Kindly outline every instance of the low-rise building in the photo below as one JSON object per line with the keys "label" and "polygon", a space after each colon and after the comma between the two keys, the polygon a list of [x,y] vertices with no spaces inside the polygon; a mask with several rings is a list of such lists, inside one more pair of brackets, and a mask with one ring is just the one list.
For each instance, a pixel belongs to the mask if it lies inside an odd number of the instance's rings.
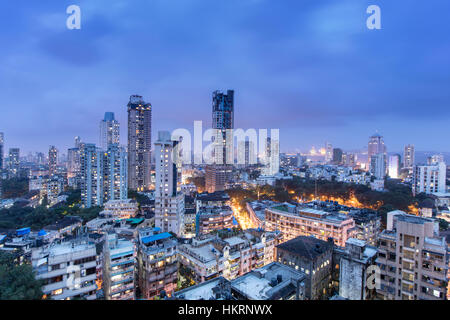
{"label": "low-rise building", "polygon": [[127,199],[125,200],[110,200],[104,204],[104,210],[100,211],[100,215],[106,218],[125,219],[129,219],[135,217],[137,213],[138,209],[138,205],[136,201],[131,199]]}
{"label": "low-rise building", "polygon": [[332,241],[325,241],[317,239],[311,236],[300,236],[278,245],[276,248],[277,261],[305,274],[305,295],[306,299],[315,300],[327,298],[331,293],[331,288],[332,258],[334,245]]}
{"label": "low-rise building", "polygon": [[186,271],[184,276],[191,279],[196,283],[200,283],[216,277],[221,276],[229,280],[274,261],[274,250],[278,240],[278,234],[254,229],[248,229],[244,231],[232,231],[222,230],[215,234],[210,234],[201,236],[191,239],[187,242],[178,246],[179,259],[183,269]]}
{"label": "low-rise building", "polygon": [[103,287],[106,300],[131,300],[135,298],[135,259],[136,255],[135,244],[131,241],[124,239],[119,239],[116,233],[107,234],[107,241],[104,242],[103,259]]}
{"label": "low-rise building", "polygon": [[379,297],[386,300],[446,300],[448,281],[449,257],[448,248],[444,237],[438,236],[439,225],[435,219],[419,217],[397,210],[388,213],[387,222],[387,228],[379,235],[377,264],[381,271],[381,284],[377,292]]}
{"label": "low-rise building", "polygon": [[195,228],[196,226],[196,236],[209,233],[215,230],[219,230],[233,227],[233,212],[229,206],[223,206],[221,207],[201,207],[196,215]]}
{"label": "low-rise building", "polygon": [[377,254],[377,249],[374,247],[368,246],[365,241],[352,238],[347,240],[346,245],[341,256],[340,263],[339,296],[351,300],[370,300],[374,298],[376,294],[375,287],[376,284],[372,282],[370,278],[375,272],[374,267]]}
{"label": "low-rise building", "polygon": [[291,268],[276,262],[273,262],[261,268],[254,270],[231,281],[231,286],[232,296],[237,300],[305,300],[305,274],[297,271]]}
{"label": "low-rise building", "polygon": [[76,229],[82,226],[82,220],[80,217],[76,216],[65,216],[60,220],[50,225],[44,227],[45,232],[56,232],[59,238],[62,238],[67,235],[71,235]]}
{"label": "low-rise building", "polygon": [[222,191],[215,191],[217,192],[209,193],[201,193],[197,195],[195,200],[196,204],[196,212],[197,212],[203,207],[218,207],[229,206],[230,204],[230,198],[228,194],[226,192]]}
{"label": "low-rise building", "polygon": [[177,239],[169,233],[157,233],[160,231],[156,228],[145,228],[139,230],[138,243],[138,256],[137,260],[138,272],[138,282],[142,298],[147,299],[154,299],[162,294],[171,296],[177,285],[177,275],[178,271],[177,254]]}
{"label": "low-rise building", "polygon": [[97,276],[96,272],[97,258],[96,248],[94,244],[90,244],[86,239],[78,239],[59,243],[55,242],[47,246],[33,249],[31,260],[33,269],[36,273],[37,279],[41,279],[45,282],[42,291],[47,298],[61,300],[69,300],[75,298],[85,298],[89,300],[96,299],[97,286],[96,281]]}
{"label": "low-rise building", "polygon": [[231,293],[231,282],[221,276],[187,288],[174,293],[173,298],[177,300],[233,300]]}
{"label": "low-rise building", "polygon": [[333,238],[335,244],[339,246],[345,246],[345,242],[355,234],[355,223],[353,218],[344,214],[336,212],[330,212],[283,203],[266,209],[265,216],[266,230],[273,231],[280,230],[283,236],[282,241],[286,241],[301,236],[313,236],[318,239],[326,241],[330,238]]}

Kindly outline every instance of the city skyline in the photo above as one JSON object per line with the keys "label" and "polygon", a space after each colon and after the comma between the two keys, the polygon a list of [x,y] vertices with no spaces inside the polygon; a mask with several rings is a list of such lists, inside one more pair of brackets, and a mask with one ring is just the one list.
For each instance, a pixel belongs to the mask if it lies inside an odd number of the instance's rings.
{"label": "city skyline", "polygon": [[[306,4],[289,1],[283,5],[268,1],[230,1],[226,3],[209,3],[199,0],[168,5],[161,1],[136,3],[97,1],[79,1],[83,15],[82,30],[66,30],[66,3],[31,3],[26,7],[2,2],[0,22],[6,25],[0,31],[2,70],[0,74],[1,94],[2,116],[0,120],[0,132],[5,132],[5,154],[9,148],[19,147],[23,156],[32,151],[46,152],[52,144],[63,154],[72,146],[75,135],[85,142],[98,143],[98,124],[106,112],[114,112],[121,127],[121,144],[126,144],[127,116],[126,107],[130,94],[141,94],[153,107],[152,136],[161,130],[192,129],[194,120],[202,120],[205,127],[211,127],[210,107],[212,91],[235,89],[235,128],[280,128],[280,152],[304,151],[313,146],[324,146],[326,141],[345,150],[362,148],[367,145],[367,138],[378,130],[384,137],[389,152],[401,152],[406,144],[414,144],[417,151],[448,152],[445,121],[449,114],[448,80],[450,41],[445,36],[444,15],[450,8],[448,3],[419,3],[406,7],[399,3],[377,1],[383,10],[383,26],[381,30],[368,30],[365,26],[367,1],[318,1]],[[214,17],[213,12],[220,12],[229,23],[225,24]],[[18,99],[25,91],[30,100]],[[19,127],[17,115],[19,109],[21,118]]]}

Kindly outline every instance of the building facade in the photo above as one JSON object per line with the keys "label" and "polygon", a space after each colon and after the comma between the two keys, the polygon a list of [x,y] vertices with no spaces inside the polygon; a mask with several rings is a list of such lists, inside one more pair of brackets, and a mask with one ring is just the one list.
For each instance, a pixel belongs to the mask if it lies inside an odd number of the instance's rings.
{"label": "building facade", "polygon": [[158,139],[155,144],[155,208],[155,226],[159,228],[164,232],[172,232],[180,236],[184,233],[184,194],[178,191],[178,177],[179,179],[177,164],[178,141],[172,140],[169,132],[164,131],[160,131],[158,135]]}
{"label": "building facade", "polygon": [[432,165],[418,165],[414,166],[413,172],[412,189],[414,195],[418,194],[423,192],[428,194],[437,193],[446,193],[446,164],[443,162],[439,162]]}
{"label": "building facade", "polygon": [[94,206],[103,206],[104,203],[110,200],[126,200],[128,197],[127,162],[127,155],[125,149],[115,144],[109,145],[108,150],[104,151],[92,144],[82,143],[80,149],[80,180],[82,205],[87,208]]}
{"label": "building facade", "polygon": [[120,123],[116,120],[113,112],[106,112],[103,119],[100,123],[100,129],[99,146],[104,150],[106,150],[110,144],[120,144]]}
{"label": "building facade", "polygon": [[130,189],[140,191],[144,191],[150,189],[151,183],[151,178],[150,174],[151,168],[151,146],[152,108],[151,104],[144,101],[142,96],[136,95],[132,95],[127,106],[128,110],[128,184]]}
{"label": "building facade", "polygon": [[333,238],[335,244],[339,246],[345,246],[345,242],[354,235],[356,231],[354,219],[344,214],[326,212],[321,210],[306,208],[296,208],[295,206],[283,204],[270,207],[265,210],[265,222],[266,230],[273,231],[280,231],[282,234],[282,242],[287,241],[295,238],[299,236],[313,236],[318,239],[325,241],[329,238]]}
{"label": "building facade", "polygon": [[375,287],[375,283],[372,283],[370,278],[373,274],[374,270],[372,270],[375,265],[375,260],[377,256],[377,248],[369,246],[364,241],[353,238],[347,240],[340,259],[339,296],[351,300],[370,300],[374,298],[376,294]]}
{"label": "building facade", "polygon": [[248,229],[242,232],[236,232],[223,230],[216,234],[210,234],[197,237],[191,239],[187,242],[178,246],[179,261],[184,271],[184,276],[190,279],[196,283],[201,283],[220,276],[230,280],[274,261],[275,255],[275,246],[278,240],[277,234],[254,229]]}
{"label": "building facade", "polygon": [[300,236],[278,245],[276,248],[277,261],[305,274],[305,295],[306,299],[314,300],[325,299],[331,294],[331,290],[332,258],[334,245],[332,241],[325,241],[317,239],[311,236]]}
{"label": "building facade", "polygon": [[196,217],[195,225],[196,229],[196,236],[209,233],[215,230],[227,229],[228,228],[233,228],[233,212],[230,207],[226,206],[221,207],[203,207],[197,212]]}
{"label": "building facade", "polygon": [[404,153],[403,164],[404,168],[412,170],[413,167],[415,163],[415,149],[414,145],[409,145],[406,145],[404,149]]}
{"label": "building facade", "polygon": [[58,151],[56,147],[54,146],[50,146],[48,154],[48,159],[49,175],[52,176],[56,174],[57,174],[58,156]]}
{"label": "building facade", "polygon": [[138,280],[141,297],[145,299],[154,299],[158,297],[163,293],[166,295],[171,296],[177,286],[178,261],[177,258],[177,240],[171,234],[164,232],[160,234],[158,229],[147,228],[139,230],[138,245]]}
{"label": "building facade", "polygon": [[389,177],[393,179],[397,179],[399,178],[400,168],[400,155],[396,154],[395,155],[391,155],[389,156],[388,167],[388,173]]}
{"label": "building facade", "polygon": [[84,240],[74,240],[69,242],[57,243],[44,247],[33,249],[32,254],[31,261],[33,269],[36,273],[36,278],[44,280],[44,285],[41,289],[47,298],[58,300],[69,300],[75,298],[85,298],[88,300],[92,300],[96,299],[97,285],[96,286],[97,272],[97,260],[98,258],[95,245],[91,244]]}
{"label": "building facade", "polygon": [[103,274],[102,272],[104,294],[106,300],[131,300],[135,299],[135,265],[136,251],[135,244],[131,241],[124,239],[119,239],[116,233],[106,234],[106,241],[104,242],[103,257]]}
{"label": "building facade", "polygon": [[419,217],[407,214],[401,211],[393,211],[388,213],[387,222],[387,228],[379,236],[377,264],[381,270],[381,283],[377,293],[381,299],[390,300],[445,300],[448,286],[448,268],[449,259],[447,245],[444,237],[438,237],[438,224],[432,219]]}

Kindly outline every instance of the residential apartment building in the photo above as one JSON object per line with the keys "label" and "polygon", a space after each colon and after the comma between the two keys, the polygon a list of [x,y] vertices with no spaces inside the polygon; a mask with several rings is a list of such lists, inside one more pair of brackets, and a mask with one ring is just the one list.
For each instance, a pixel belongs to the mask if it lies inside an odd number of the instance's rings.
{"label": "residential apartment building", "polygon": [[313,236],[318,239],[326,241],[330,238],[333,238],[335,244],[339,246],[345,246],[345,242],[355,234],[355,223],[353,218],[344,214],[333,212],[328,212],[310,208],[298,207],[285,203],[265,209],[265,222],[266,230],[273,231],[282,231],[282,242],[301,236]]}
{"label": "residential apartment building", "polygon": [[161,229],[162,232],[172,232],[180,236],[184,233],[184,194],[178,191],[178,184],[179,178],[177,165],[178,161],[178,145],[179,141],[172,140],[170,132],[165,131],[158,132],[158,139],[155,144],[155,167],[156,171],[155,180],[155,226]]}
{"label": "residential apartment building", "polygon": [[407,214],[401,211],[393,211],[388,213],[387,222],[387,228],[379,236],[377,264],[381,270],[381,284],[376,293],[383,299],[388,300],[445,300],[448,286],[448,270],[449,256],[445,237],[438,237],[438,223],[432,219],[419,217]]}
{"label": "residential apartment building", "polygon": [[18,148],[10,148],[9,150],[8,163],[8,170],[10,175],[12,176],[16,176],[19,174],[20,166],[20,149]]}
{"label": "residential apartment building", "polygon": [[104,210],[100,211],[100,216],[105,218],[124,219],[128,219],[132,218],[137,215],[138,209],[138,204],[135,200],[131,199],[127,199],[125,200],[110,200],[104,204]]}
{"label": "residential apartment building", "polygon": [[415,150],[414,145],[406,145],[404,149],[403,166],[407,169],[412,169],[415,163]]}
{"label": "residential apartment building", "polygon": [[376,296],[375,285],[371,279],[375,271],[373,268],[377,257],[377,251],[376,247],[368,246],[365,241],[360,240],[353,238],[347,239],[347,242],[340,257],[339,296],[351,300],[371,300]]}
{"label": "residential apartment building", "polygon": [[136,95],[132,95],[127,106],[128,112],[128,184],[131,189],[139,191],[149,190],[151,185],[151,178],[150,174],[151,168],[151,136],[152,108],[151,104],[144,101],[142,96]]}
{"label": "residential apartment building", "polygon": [[135,266],[136,250],[135,245],[132,241],[124,239],[119,239],[117,233],[106,234],[106,241],[104,242],[103,257],[103,286],[105,298],[107,300],[133,300],[135,297]]}
{"label": "residential apartment building", "polygon": [[[382,155],[386,156],[387,149],[385,145],[383,136],[377,133],[376,133],[369,138],[368,147],[368,161],[369,167],[371,172],[373,172],[372,163],[372,157],[379,154],[384,154]],[[386,163],[385,163],[384,167],[386,168]],[[386,157],[383,159],[386,161]]]}
{"label": "residential apartment building", "polygon": [[261,268],[255,269],[250,272],[230,281],[221,276],[209,280],[174,293],[174,299],[179,300],[279,300],[305,300],[305,275],[298,271],[276,262],[273,262]]}
{"label": "residential apartment building", "polygon": [[234,127],[234,90],[228,90],[226,94],[217,90],[213,92],[212,101],[212,129],[214,129],[214,142],[213,151],[209,165],[205,169],[205,187],[207,192],[211,193],[217,191],[221,191],[225,190],[225,185],[229,180],[234,162],[233,141],[232,130]]}
{"label": "residential apartment building", "polygon": [[215,230],[219,230],[229,228],[233,228],[233,212],[230,207],[226,206],[221,207],[203,207],[197,212],[195,224],[196,228],[196,236],[209,233]]}
{"label": "residential apartment building", "polygon": [[214,164],[205,166],[205,186],[206,192],[211,193],[223,191],[225,190],[225,186],[229,179],[232,173],[232,166],[228,165],[219,165]]}
{"label": "residential apartment building", "polygon": [[277,262],[281,263],[305,274],[305,299],[316,300],[327,298],[331,293],[332,258],[334,245],[332,241],[325,241],[317,239],[311,236],[300,236],[276,246],[276,250]]}
{"label": "residential apartment building", "polygon": [[120,144],[120,127],[119,122],[115,119],[114,112],[105,112],[104,119],[100,123],[100,131],[99,144],[102,149],[106,150],[110,144]]}
{"label": "residential apartment building", "polygon": [[370,159],[371,159],[370,166],[370,171],[375,178],[379,180],[383,180],[385,178],[386,174],[386,164],[387,162],[385,153],[380,153],[376,154],[373,154]]}
{"label": "residential apartment building", "polygon": [[215,234],[210,234],[197,237],[189,240],[189,242],[178,245],[179,260],[186,272],[185,276],[191,279],[196,283],[200,283],[216,277],[221,276],[229,280],[274,261],[275,246],[278,240],[277,234],[253,229],[249,229],[240,232],[223,230]]}
{"label": "residential apartment building", "polygon": [[439,162],[431,165],[418,165],[414,166],[413,172],[412,189],[414,195],[418,194],[423,192],[428,194],[437,193],[446,193],[446,164],[443,162]]}
{"label": "residential apartment building", "polygon": [[217,191],[219,192],[207,193],[198,193],[195,199],[196,211],[197,213],[201,207],[216,207],[229,206],[231,202],[230,203],[230,198],[228,194],[222,191]]}
{"label": "residential apartment building", "polygon": [[80,147],[80,162],[81,172],[80,177],[82,205],[87,208],[94,206],[101,206],[106,202],[110,200],[126,200],[128,196],[127,165],[127,157],[125,149],[115,144],[110,144],[107,150],[102,150],[93,144],[82,143]]}
{"label": "residential apartment building", "polygon": [[47,298],[58,300],[69,300],[75,298],[84,298],[90,300],[96,299],[97,286],[96,283],[97,276],[96,272],[97,260],[98,259],[95,244],[90,244],[87,240],[82,239],[59,243],[52,243],[51,245],[33,249],[31,257],[31,261],[33,269],[36,273],[36,278],[44,280],[44,285],[41,289]]}
{"label": "residential apartment building", "polygon": [[139,229],[138,242],[138,256],[137,260],[139,289],[141,297],[145,299],[154,299],[158,297],[162,294],[171,296],[177,286],[177,275],[178,271],[177,252],[177,240],[171,234],[166,232],[160,233],[158,228],[153,229],[149,228]]}
{"label": "residential apartment building", "polygon": [[55,175],[57,173],[58,157],[58,151],[56,147],[54,146],[50,146],[48,154],[48,158],[49,174],[51,176]]}
{"label": "residential apartment building", "polygon": [[231,294],[234,299],[239,300],[305,300],[305,285],[306,277],[304,273],[295,270],[277,262],[273,262],[265,266],[254,270],[231,281]]}

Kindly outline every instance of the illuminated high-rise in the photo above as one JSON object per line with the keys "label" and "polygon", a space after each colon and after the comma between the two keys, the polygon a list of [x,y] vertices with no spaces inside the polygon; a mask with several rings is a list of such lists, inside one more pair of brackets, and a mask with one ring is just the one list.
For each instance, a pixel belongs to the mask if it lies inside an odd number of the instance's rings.
{"label": "illuminated high-rise", "polygon": [[48,154],[48,158],[49,174],[51,176],[55,175],[57,173],[58,155],[58,151],[56,147],[54,146],[50,146]]}
{"label": "illuminated high-rise", "polygon": [[183,234],[184,226],[184,194],[177,191],[178,177],[178,171],[177,167],[178,155],[178,145],[179,141],[172,140],[169,132],[161,130],[158,134],[158,139],[155,143],[155,169],[156,173],[155,180],[155,226],[159,228],[163,232],[172,232],[180,236]]}
{"label": "illuminated high-rise", "polygon": [[118,121],[116,120],[113,112],[106,112],[103,119],[100,123],[100,147],[104,150],[106,150],[110,144],[120,144],[120,126]]}
{"label": "illuminated high-rise", "polygon": [[10,148],[9,151],[8,164],[9,172],[12,176],[16,176],[19,172],[20,166],[20,149],[18,148]]}
{"label": "illuminated high-rise", "polygon": [[412,169],[414,165],[415,161],[415,150],[414,145],[406,145],[404,149],[404,153],[403,164],[405,169]]}
{"label": "illuminated high-rise", "polygon": [[374,168],[372,168],[372,164],[377,162],[377,160],[372,160],[373,155],[374,156],[378,156],[379,154],[383,154],[385,163],[384,164],[384,169],[386,169],[387,165],[387,149],[384,142],[383,136],[377,133],[376,133],[369,138],[368,149],[368,160],[369,168],[372,173],[373,173],[377,170]]}
{"label": "illuminated high-rise", "polygon": [[400,156],[399,154],[389,155],[388,168],[388,173],[389,177],[393,179],[397,179],[399,178],[400,166]]}
{"label": "illuminated high-rise", "polygon": [[103,163],[104,199],[104,204],[110,200],[126,200],[128,197],[127,160],[127,154],[125,148],[121,147],[117,144],[109,144],[108,149],[104,152],[103,157],[104,165]]}
{"label": "illuminated high-rise", "polygon": [[151,132],[152,110],[151,104],[144,101],[142,96],[136,95],[132,95],[127,106],[128,110],[128,184],[130,189],[142,191],[150,189],[151,179],[150,171],[151,169]]}
{"label": "illuminated high-rise", "polygon": [[231,131],[234,127],[234,90],[228,90],[226,94],[219,91],[213,91],[212,116],[212,128],[215,129],[213,163],[207,166],[205,170],[205,187],[208,192],[223,191],[229,178],[229,174],[232,170],[232,166],[234,162],[233,152],[232,131]]}
{"label": "illuminated high-rise", "polygon": [[107,150],[103,150],[95,146],[95,144],[87,144],[81,143],[80,149],[81,185],[81,197],[83,206],[87,208],[94,206],[101,206],[110,200],[126,200],[128,188],[127,181],[127,155],[125,149],[116,144],[110,144]]}
{"label": "illuminated high-rise", "polygon": [[88,208],[92,206],[103,206],[103,152],[93,144],[82,143],[80,146],[81,179],[81,199],[83,207]]}

